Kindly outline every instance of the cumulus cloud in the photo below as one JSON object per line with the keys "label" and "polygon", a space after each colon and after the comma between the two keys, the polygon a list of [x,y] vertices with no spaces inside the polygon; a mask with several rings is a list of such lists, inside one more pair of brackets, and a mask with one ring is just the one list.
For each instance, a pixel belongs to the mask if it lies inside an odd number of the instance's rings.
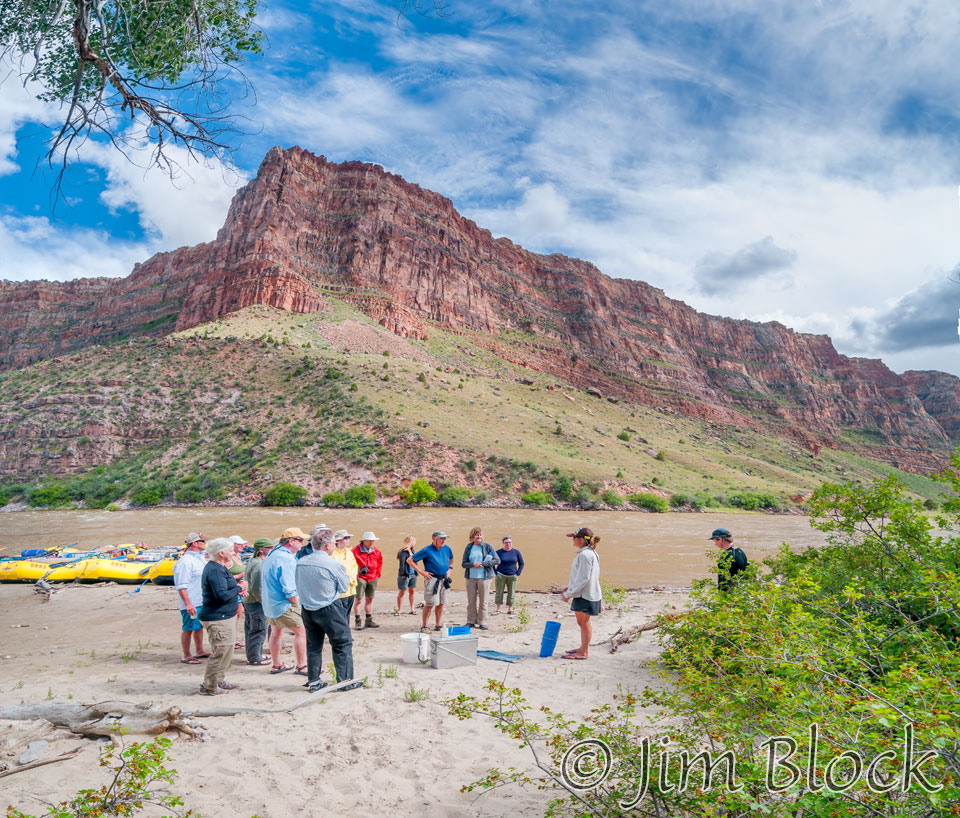
{"label": "cumulus cloud", "polygon": [[958,312],[960,308],[960,264],[947,276],[939,276],[924,283],[895,301],[883,310],[878,310],[866,316],[860,316],[851,321],[851,333],[863,348],[874,348],[891,352],[902,352],[928,347],[950,346],[956,348],[958,344]]}
{"label": "cumulus cloud", "polygon": [[736,292],[762,278],[769,284],[772,279],[779,279],[781,285],[788,283],[784,274],[794,266],[797,258],[796,251],[779,247],[769,234],[760,240],[745,246],[730,255],[711,253],[700,259],[693,269],[693,276],[701,291],[711,296],[721,292]]}
{"label": "cumulus cloud", "polygon": [[43,217],[20,217],[6,213],[0,219],[0,278],[11,280],[37,280],[64,281],[82,277],[119,277],[128,275],[135,263],[147,257],[151,250],[143,243],[118,241],[103,231],[85,230],[66,230]]}

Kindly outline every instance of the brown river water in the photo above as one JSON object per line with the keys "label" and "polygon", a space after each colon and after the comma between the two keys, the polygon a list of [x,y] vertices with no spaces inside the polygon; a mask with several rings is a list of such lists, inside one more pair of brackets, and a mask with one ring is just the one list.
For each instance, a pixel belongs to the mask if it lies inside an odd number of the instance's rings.
{"label": "brown river water", "polygon": [[[181,544],[186,533],[197,531],[209,537],[238,534],[250,541],[262,536],[276,538],[286,527],[297,526],[308,532],[319,522],[350,531],[354,545],[365,530],[374,530],[384,557],[384,586],[393,587],[397,551],[404,535],[414,534],[420,547],[429,544],[432,531],[442,528],[449,536],[458,566],[471,526],[482,525],[485,539],[499,548],[501,538],[508,533],[526,561],[520,588],[544,589],[555,583],[565,584],[575,549],[566,534],[585,524],[602,538],[598,548],[602,577],[610,584],[631,587],[662,586],[687,587],[693,580],[710,576],[716,550],[707,539],[714,527],[728,528],[753,562],[775,552],[786,541],[794,551],[825,543],[822,533],[811,528],[807,518],[799,515],[542,511],[519,509],[364,509],[166,508],[115,512],[99,511],[25,511],[0,514],[0,555],[18,555],[22,549],[74,545],[84,548],[139,541],[154,547]],[[454,587],[463,587],[462,572],[456,569]]]}

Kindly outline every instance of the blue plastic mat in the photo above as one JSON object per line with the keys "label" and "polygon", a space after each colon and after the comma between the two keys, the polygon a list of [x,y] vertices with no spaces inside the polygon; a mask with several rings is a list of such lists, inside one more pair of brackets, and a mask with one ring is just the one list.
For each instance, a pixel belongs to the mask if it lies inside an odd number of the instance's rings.
{"label": "blue plastic mat", "polygon": [[526,657],[522,655],[510,654],[492,650],[477,650],[477,656],[493,660],[503,661],[513,663],[523,661]]}

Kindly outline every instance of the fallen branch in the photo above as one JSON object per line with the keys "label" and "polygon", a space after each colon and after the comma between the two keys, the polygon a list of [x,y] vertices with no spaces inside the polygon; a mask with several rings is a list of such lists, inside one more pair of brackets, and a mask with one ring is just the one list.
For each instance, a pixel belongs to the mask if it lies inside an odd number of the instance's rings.
{"label": "fallen branch", "polygon": [[311,702],[319,700],[328,693],[339,690],[349,684],[353,684],[355,680],[351,679],[322,688],[310,694],[293,705],[288,707],[266,708],[221,708],[206,710],[193,711],[184,715],[198,718],[224,716],[230,716],[240,714],[267,714],[291,712]]}
{"label": "fallen branch", "polygon": [[42,766],[59,762],[73,757],[79,753],[82,748],[78,747],[60,756],[50,759],[40,760],[26,764],[4,771],[0,772],[0,778],[31,769]]}
{"label": "fallen branch", "polygon": [[[615,653],[620,646],[635,640],[640,634],[657,629],[660,626],[661,618],[649,620],[641,625],[635,626],[630,628],[626,631],[623,630],[622,626],[609,638],[596,643],[592,643],[592,647],[605,644],[609,642],[611,646],[610,652]],[[676,615],[672,615],[665,618],[671,618]]]}

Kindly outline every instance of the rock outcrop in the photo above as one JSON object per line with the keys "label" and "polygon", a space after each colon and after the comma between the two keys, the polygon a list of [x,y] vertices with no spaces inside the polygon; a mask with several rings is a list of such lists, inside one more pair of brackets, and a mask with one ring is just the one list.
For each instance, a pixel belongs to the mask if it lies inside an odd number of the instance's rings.
{"label": "rock outcrop", "polygon": [[809,446],[847,446],[911,470],[937,469],[951,445],[960,441],[960,381],[942,373],[895,374],[880,361],[840,356],[828,337],[800,334],[776,323],[756,323],[701,314],[640,280],[611,279],[585,260],[530,253],[459,215],[450,201],[373,165],[355,162],[335,164],[300,149],[273,149],[266,156],[255,179],[236,195],[224,225],[213,242],[151,257],[123,281],[96,279],[66,283],[0,284],[0,365],[8,367],[133,334],[162,333],[194,326],[254,303],[305,313],[322,309],[324,294],[348,301],[397,334],[423,338],[436,326],[462,333],[509,361],[561,377],[582,389],[592,385],[605,396],[641,402],[671,411],[752,428],[769,428]]}

